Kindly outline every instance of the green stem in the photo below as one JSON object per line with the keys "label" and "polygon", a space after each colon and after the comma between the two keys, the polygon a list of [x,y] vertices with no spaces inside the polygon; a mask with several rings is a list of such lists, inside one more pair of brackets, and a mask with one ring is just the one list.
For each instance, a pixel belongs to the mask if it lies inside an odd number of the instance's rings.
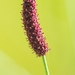
{"label": "green stem", "polygon": [[44,56],[42,56],[43,61],[46,73],[46,75],[50,75],[47,63],[45,54]]}

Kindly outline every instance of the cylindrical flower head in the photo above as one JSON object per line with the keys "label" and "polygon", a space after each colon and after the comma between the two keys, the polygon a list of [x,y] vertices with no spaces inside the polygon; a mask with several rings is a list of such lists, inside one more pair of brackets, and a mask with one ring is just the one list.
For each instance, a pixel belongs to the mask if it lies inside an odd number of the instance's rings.
{"label": "cylindrical flower head", "polygon": [[23,0],[23,8],[22,13],[23,19],[24,29],[26,30],[26,34],[28,38],[28,40],[35,53],[39,56],[42,56],[46,54],[46,53],[49,49],[47,43],[45,41],[45,37],[44,39],[43,34],[41,30],[40,25],[38,22],[37,14],[36,9],[36,1],[34,0]]}

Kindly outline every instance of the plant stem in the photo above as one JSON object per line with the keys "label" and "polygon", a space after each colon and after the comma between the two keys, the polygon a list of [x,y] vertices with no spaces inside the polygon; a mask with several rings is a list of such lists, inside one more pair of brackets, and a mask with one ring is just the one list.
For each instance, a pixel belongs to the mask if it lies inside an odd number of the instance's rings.
{"label": "plant stem", "polygon": [[44,56],[42,56],[43,61],[46,73],[46,75],[50,75],[47,63],[45,54]]}

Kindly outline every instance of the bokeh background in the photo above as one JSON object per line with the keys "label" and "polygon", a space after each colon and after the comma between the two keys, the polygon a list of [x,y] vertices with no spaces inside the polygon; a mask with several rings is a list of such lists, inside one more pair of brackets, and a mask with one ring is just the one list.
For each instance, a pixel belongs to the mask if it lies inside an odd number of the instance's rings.
{"label": "bokeh background", "polygon": [[[75,0],[37,0],[37,5],[38,3],[37,10],[39,15],[38,17],[40,18],[39,23],[41,24],[42,30],[43,31],[48,43],[51,48],[51,50],[46,54],[49,70],[51,75],[75,75]],[[25,39],[27,38],[22,27],[23,26],[21,18],[22,18],[21,13],[20,13],[22,9],[21,3],[22,5],[23,1],[21,0],[0,0],[0,75],[46,75],[42,59],[41,57],[36,57],[35,53],[33,54],[32,55],[33,50],[29,47],[28,41]]]}

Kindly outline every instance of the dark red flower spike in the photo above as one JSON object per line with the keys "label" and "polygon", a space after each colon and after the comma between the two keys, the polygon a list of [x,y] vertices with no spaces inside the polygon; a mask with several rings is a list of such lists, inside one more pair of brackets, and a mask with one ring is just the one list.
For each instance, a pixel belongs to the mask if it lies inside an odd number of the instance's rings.
{"label": "dark red flower spike", "polygon": [[43,29],[40,28],[40,24],[38,22],[37,12],[36,7],[36,1],[34,0],[23,0],[23,5],[22,3],[23,7],[22,14],[23,19],[24,29],[26,30],[26,34],[28,38],[28,40],[35,53],[39,56],[42,56],[46,54],[46,51],[47,53],[49,49],[47,43],[46,44],[45,39],[41,30]]}

